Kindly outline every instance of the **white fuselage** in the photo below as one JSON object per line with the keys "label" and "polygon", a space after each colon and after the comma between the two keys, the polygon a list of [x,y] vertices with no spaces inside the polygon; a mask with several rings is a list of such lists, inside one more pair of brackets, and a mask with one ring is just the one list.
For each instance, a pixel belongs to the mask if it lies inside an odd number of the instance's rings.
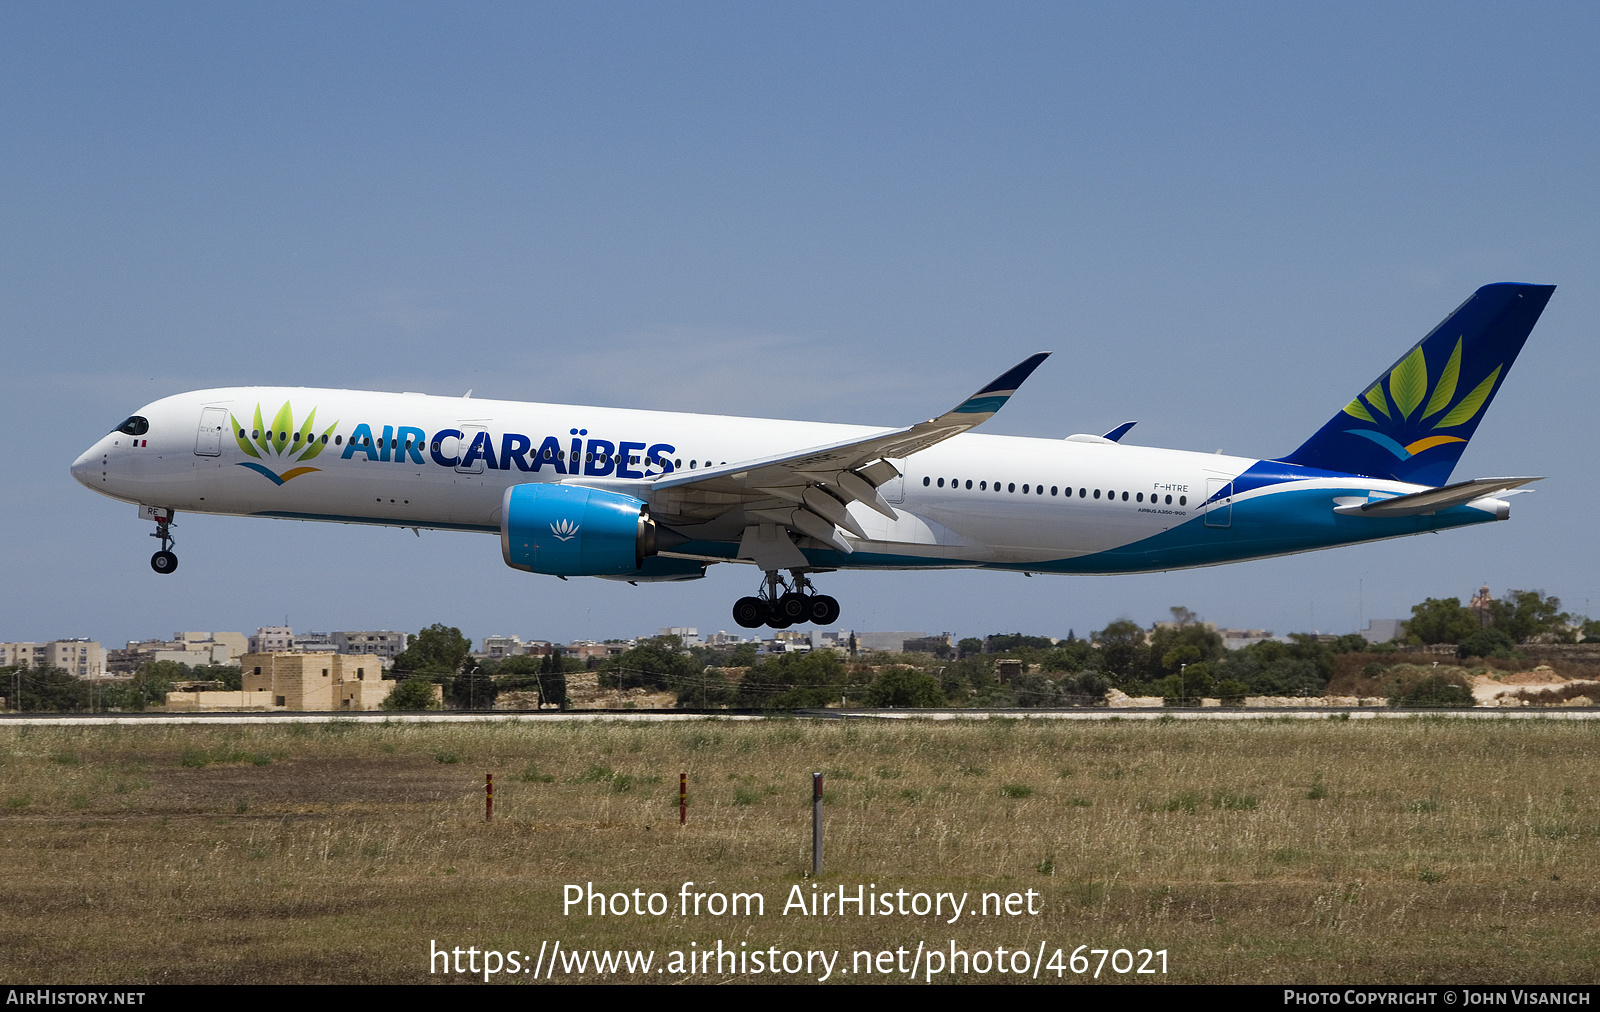
{"label": "white fuselage", "polygon": [[[166,397],[139,410],[149,429],[140,436],[113,430],[71,466],[78,481],[112,498],[176,511],[499,532],[505,489],[527,482],[564,482],[621,490],[650,502],[649,479],[870,435],[873,427],[694,414],[328,389],[250,387],[207,390]],[[1088,441],[1013,437],[967,433],[895,463],[903,474],[879,487],[900,518],[892,521],[856,501],[848,509],[869,535],[851,540],[857,552],[826,564],[889,568],[930,566],[1019,568],[1078,559],[1144,542],[1197,521],[1206,502],[1257,463],[1254,459]],[[716,519],[657,517],[692,539],[686,556],[732,562],[731,551],[747,522],[736,511]],[[1219,524],[1218,557],[1152,555],[1150,565],[1114,564],[1094,571],[1177,568],[1336,544],[1232,544],[1244,535]],[[1415,491],[1417,486],[1353,476],[1313,477],[1291,483],[1322,498]],[[1224,501],[1231,507],[1270,490],[1245,491]],[[1370,537],[1415,533],[1408,527]]]}

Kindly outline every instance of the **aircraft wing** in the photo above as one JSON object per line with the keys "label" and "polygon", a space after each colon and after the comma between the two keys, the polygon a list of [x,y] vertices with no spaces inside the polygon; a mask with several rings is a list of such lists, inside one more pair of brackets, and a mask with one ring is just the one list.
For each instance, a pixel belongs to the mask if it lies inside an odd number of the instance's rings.
{"label": "aircraft wing", "polygon": [[[669,525],[674,514],[702,523],[741,507],[752,524],[774,523],[848,553],[854,550],[838,532],[839,526],[863,539],[868,536],[844,508],[856,500],[893,520],[898,516],[878,492],[878,487],[901,472],[889,461],[904,458],[971,429],[992,417],[1049,353],[1038,353],[1018,364],[949,411],[928,420],[902,428],[888,429],[860,438],[658,478],[650,484],[652,505]],[[804,565],[804,557],[790,545],[791,552],[777,551],[795,565]]]}
{"label": "aircraft wing", "polygon": [[1393,517],[1433,513],[1507,491],[1541,479],[1537,477],[1504,477],[1475,479],[1404,495],[1336,507],[1334,512],[1348,515]]}

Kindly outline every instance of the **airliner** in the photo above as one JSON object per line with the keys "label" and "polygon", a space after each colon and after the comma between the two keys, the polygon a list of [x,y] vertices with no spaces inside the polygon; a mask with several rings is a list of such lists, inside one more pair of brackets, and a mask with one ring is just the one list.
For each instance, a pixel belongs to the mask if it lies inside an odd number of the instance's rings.
{"label": "airliner", "polygon": [[1270,557],[1508,519],[1508,499],[1535,476],[1450,481],[1451,473],[1555,288],[1502,282],[1482,287],[1292,452],[1260,460],[1123,443],[1132,421],[1101,434],[1036,439],[975,433],[1048,357],[1034,354],[943,415],[894,428],[439,396],[330,389],[255,387],[212,389],[166,397],[140,408],[71,464],[73,477],[98,493],[136,505],[161,545],[150,564],[161,575],[176,571],[172,529],[177,512],[482,532],[499,536],[503,562],[521,571],[558,577],[591,576],[636,583],[700,579],[716,563],[752,564],[761,574],[758,591],[733,605],[734,620],[746,628],[835,623],[841,606],[812,582],[817,575],[845,569],[978,569],[1043,574],[1097,574],[1165,571]]}

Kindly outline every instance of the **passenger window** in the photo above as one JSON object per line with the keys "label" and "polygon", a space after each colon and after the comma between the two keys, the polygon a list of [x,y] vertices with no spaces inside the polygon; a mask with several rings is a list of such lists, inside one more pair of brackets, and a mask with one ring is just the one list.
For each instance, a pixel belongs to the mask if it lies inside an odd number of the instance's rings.
{"label": "passenger window", "polygon": [[1142,503],[1144,500],[1144,494],[1141,492],[1136,495],[1136,501]]}
{"label": "passenger window", "polygon": [[1014,493],[1016,489],[1015,483],[1009,483],[1007,487],[1008,492]]}
{"label": "passenger window", "polygon": [[1097,500],[1101,498],[1101,490],[1095,489],[1093,497]]}
{"label": "passenger window", "polygon": [[1121,493],[1121,500],[1125,502],[1129,500],[1129,493],[1125,491]]}
{"label": "passenger window", "polygon": [[987,490],[987,481],[979,481],[979,490]]}
{"label": "passenger window", "polygon": [[1186,505],[1186,496],[1180,496],[1179,503],[1181,505]]}
{"label": "passenger window", "polygon": [[1058,486],[1051,486],[1051,494],[1054,498],[1058,493]]}
{"label": "passenger window", "polygon": [[937,487],[943,488],[945,484],[945,480],[942,477],[937,480]]}

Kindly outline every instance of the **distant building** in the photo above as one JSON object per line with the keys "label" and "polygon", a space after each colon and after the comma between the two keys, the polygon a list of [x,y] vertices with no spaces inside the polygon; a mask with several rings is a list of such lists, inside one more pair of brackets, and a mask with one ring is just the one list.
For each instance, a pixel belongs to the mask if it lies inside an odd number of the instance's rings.
{"label": "distant building", "polygon": [[325,652],[339,652],[331,635],[326,632],[308,632],[292,635],[290,642],[290,651],[300,653]]}
{"label": "distant building", "polygon": [[1276,639],[1270,630],[1234,629],[1218,629],[1212,628],[1222,637],[1223,647],[1228,650],[1238,650],[1261,642]]}
{"label": "distant building", "polygon": [[684,647],[689,647],[701,645],[701,641],[697,627],[668,627],[659,629],[658,636],[678,636]]}
{"label": "distant building", "polygon": [[0,665],[37,668],[49,667],[60,668],[78,677],[87,678],[100,678],[106,674],[106,653],[99,643],[85,639],[64,639],[39,643],[0,643]]}
{"label": "distant building", "polygon": [[1480,623],[1480,627],[1486,628],[1490,625],[1492,617],[1491,608],[1495,601],[1487,584],[1484,584],[1476,595],[1472,597],[1467,607],[1474,612]]}
{"label": "distant building", "polygon": [[904,652],[936,654],[942,650],[949,651],[954,650],[955,640],[952,633],[945,632],[935,636],[929,636],[917,639],[908,639],[903,642],[902,648]]}
{"label": "distant building", "polygon": [[619,656],[634,645],[634,641],[612,641],[601,643],[589,640],[571,642],[561,649],[562,655],[587,662],[591,659],[603,660],[610,657]]}
{"label": "distant building", "polygon": [[279,627],[259,627],[254,635],[250,636],[248,642],[248,652],[253,653],[267,653],[288,652],[292,650],[293,629],[287,625]]}
{"label": "distant building", "polygon": [[331,652],[307,653],[277,652],[247,654],[241,660],[244,693],[270,693],[272,707],[296,711],[339,710],[376,710],[394,687],[394,680],[383,680],[381,659],[359,655],[338,654]]}
{"label": "distant building", "polygon": [[482,659],[501,659],[525,653],[524,645],[518,636],[491,635],[484,638],[481,645],[482,649],[474,652],[473,656]]}
{"label": "distant building", "polygon": [[1359,633],[1368,643],[1386,643],[1404,636],[1403,619],[1371,619],[1368,624],[1368,628]]}
{"label": "distant building", "polygon": [[889,632],[853,632],[858,652],[877,651],[895,653],[903,652],[906,641],[927,639],[927,633],[923,631],[891,631]]}
{"label": "distant building", "polygon": [[719,648],[739,645],[750,640],[737,634],[729,633],[724,630],[719,630],[718,632],[711,634],[705,638],[704,645]]}
{"label": "distant building", "polygon": [[381,656],[390,660],[406,650],[410,637],[409,633],[383,630],[337,631],[330,633],[336,652],[343,654],[360,654]]}

